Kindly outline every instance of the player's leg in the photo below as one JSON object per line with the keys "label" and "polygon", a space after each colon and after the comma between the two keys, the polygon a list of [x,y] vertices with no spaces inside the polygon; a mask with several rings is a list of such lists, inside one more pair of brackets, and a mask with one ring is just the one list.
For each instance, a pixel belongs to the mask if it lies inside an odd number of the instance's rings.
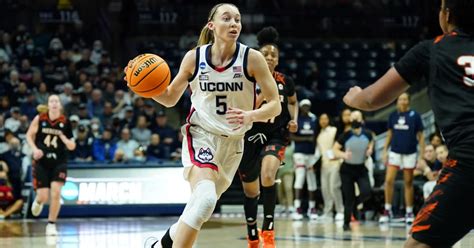
{"label": "player's leg", "polygon": [[312,221],[317,219],[316,204],[316,192],[317,186],[315,170],[314,171],[314,166],[311,161],[313,160],[309,157],[313,155],[306,155],[306,167],[307,165],[306,179],[308,190],[309,197],[308,208],[308,215]]}
{"label": "player's leg", "polygon": [[302,189],[304,185],[306,174],[306,168],[304,159],[304,155],[300,153],[296,153],[293,155],[295,170],[295,175],[294,186],[295,194],[294,205],[295,211],[292,218],[295,220],[302,220],[303,218],[301,207],[301,197]]}
{"label": "player's leg", "polygon": [[324,209],[323,214],[324,218],[331,219],[332,219],[332,211],[334,204],[334,200],[331,193],[330,182],[330,175],[331,171],[330,164],[322,163],[321,170],[321,190],[324,202]]}
{"label": "player's leg", "polygon": [[[274,234],[274,216],[276,201],[276,190],[275,183],[276,175],[281,163],[280,159],[272,154],[268,154],[263,157],[262,162],[261,174],[262,192],[263,207],[264,213],[264,217],[262,225],[262,235],[264,243],[263,247],[275,247]],[[284,154],[284,147],[283,152]]]}
{"label": "player's leg", "polygon": [[196,166],[184,168],[185,170],[189,170],[188,179],[193,190],[190,199],[185,208],[180,218],[177,226],[175,239],[173,241],[173,247],[191,248],[197,237],[199,231],[203,224],[209,219],[213,212],[217,202],[216,183],[218,174],[215,170],[208,168],[200,168]]}
{"label": "player's leg", "polygon": [[394,184],[396,176],[398,172],[399,167],[401,163],[401,158],[400,154],[397,154],[390,151],[389,155],[389,159],[386,171],[384,192],[385,196],[385,204],[384,211],[381,217],[380,216],[379,222],[384,223],[389,222],[392,216],[392,204],[394,188]]}
{"label": "player's leg", "polygon": [[338,221],[343,221],[344,213],[344,209],[342,193],[341,188],[341,178],[339,172],[341,164],[336,164],[338,165],[333,165],[330,170],[330,176],[329,174],[330,184],[330,191],[335,204],[336,214],[335,220]]}
{"label": "player's leg", "polygon": [[413,182],[414,176],[413,172],[416,166],[417,158],[417,153],[402,156],[402,160],[404,177],[404,190],[406,209],[406,213],[405,220],[407,224],[411,224],[414,220],[413,208],[414,204],[414,191]]}
{"label": "player's leg", "polygon": [[474,200],[470,196],[474,194],[474,169],[467,164],[460,161],[449,160],[443,168],[433,191],[426,200],[424,205],[417,215],[413,224],[411,231],[411,238],[405,245],[405,247],[451,247],[472,229],[474,220]]}
{"label": "player's leg", "polygon": [[413,173],[413,169],[405,169],[403,170],[404,176],[404,191],[406,208],[406,212],[405,219],[408,224],[411,224],[414,220],[413,210],[414,200],[414,194],[413,179],[414,177]]}
{"label": "player's leg", "polygon": [[67,164],[59,164],[52,168],[51,172],[52,172],[51,176],[50,191],[50,202],[48,218],[48,224],[46,227],[46,235],[57,235],[58,233],[55,225],[58,217],[61,205],[60,204],[60,199],[61,189],[65,182],[66,177],[67,173]]}
{"label": "player's leg", "polygon": [[249,248],[253,246],[258,247],[259,237],[257,225],[257,221],[258,203],[260,192],[260,183],[258,178],[252,182],[246,182],[242,181],[242,184],[245,196],[244,201],[244,209],[246,220],[248,235]]}
{"label": "player's leg", "polygon": [[340,170],[340,174],[342,186],[342,190],[344,201],[344,230],[349,230],[350,228],[349,223],[350,225],[351,216],[355,201],[355,192],[354,181],[353,177],[352,168],[349,167],[351,166],[344,163],[343,163]]}
{"label": "player's leg", "polygon": [[49,194],[50,180],[49,171],[43,166],[39,163],[33,160],[33,185],[36,192],[36,196],[32,203],[31,210],[33,216],[38,216],[41,214],[44,204],[48,202]]}

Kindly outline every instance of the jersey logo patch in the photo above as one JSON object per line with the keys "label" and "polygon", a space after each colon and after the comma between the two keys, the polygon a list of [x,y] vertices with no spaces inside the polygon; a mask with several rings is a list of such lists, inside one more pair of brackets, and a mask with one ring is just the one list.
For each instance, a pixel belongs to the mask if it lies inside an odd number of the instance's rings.
{"label": "jersey logo patch", "polygon": [[205,62],[201,62],[199,65],[199,68],[202,70],[206,68],[206,63]]}
{"label": "jersey logo patch", "polygon": [[242,74],[241,73],[238,73],[234,74],[234,78],[233,76],[234,79],[239,78],[243,77],[242,76]]}
{"label": "jersey logo patch", "polygon": [[233,66],[233,72],[236,73],[241,73],[242,71],[242,66]]}
{"label": "jersey logo patch", "polygon": [[283,90],[284,86],[282,84],[278,84],[278,86],[279,90]]}
{"label": "jersey logo patch", "polygon": [[209,75],[199,75],[199,80],[202,81],[208,81],[209,79]]}
{"label": "jersey logo patch", "polygon": [[198,154],[198,158],[203,162],[207,162],[211,161],[214,157],[210,149],[211,148],[205,148],[207,149],[201,148],[200,149]]}

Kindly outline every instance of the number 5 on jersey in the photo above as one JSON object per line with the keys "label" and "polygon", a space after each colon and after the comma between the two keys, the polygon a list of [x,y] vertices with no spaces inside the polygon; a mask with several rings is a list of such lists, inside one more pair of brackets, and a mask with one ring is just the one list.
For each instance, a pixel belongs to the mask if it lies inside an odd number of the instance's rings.
{"label": "number 5 on jersey", "polygon": [[225,115],[227,111],[227,104],[226,100],[227,96],[216,96],[216,113],[219,115]]}

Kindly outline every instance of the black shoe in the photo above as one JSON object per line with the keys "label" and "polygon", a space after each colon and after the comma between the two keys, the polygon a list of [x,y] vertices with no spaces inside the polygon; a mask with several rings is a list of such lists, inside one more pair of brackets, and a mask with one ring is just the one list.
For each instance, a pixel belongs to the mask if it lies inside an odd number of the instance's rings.
{"label": "black shoe", "polygon": [[343,230],[346,231],[350,231],[351,229],[349,224],[344,224],[343,226]]}

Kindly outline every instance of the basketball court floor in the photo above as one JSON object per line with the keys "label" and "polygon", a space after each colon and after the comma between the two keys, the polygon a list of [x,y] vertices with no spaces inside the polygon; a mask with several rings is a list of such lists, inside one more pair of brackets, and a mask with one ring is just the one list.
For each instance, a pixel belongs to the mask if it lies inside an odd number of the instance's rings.
{"label": "basketball court floor", "polygon": [[[129,217],[125,218],[94,218],[62,219],[58,224],[58,230],[60,234],[57,238],[44,236],[45,220],[6,220],[0,221],[0,248],[32,247],[37,248],[49,247],[72,248],[142,248],[145,240],[152,236],[161,237],[169,226],[176,221],[178,217]],[[380,248],[402,247],[407,235],[408,229],[404,224],[385,226],[379,226],[376,222],[352,223],[352,232],[343,232],[340,223],[322,223],[306,221],[297,222],[284,218],[278,218],[276,223],[277,231],[276,235],[277,247],[282,248],[303,248],[312,247],[331,248],[335,247]],[[202,248],[212,248],[216,247],[231,248],[246,248],[246,229],[242,218],[232,217],[213,217],[203,228],[195,247]],[[454,247],[460,248],[474,247],[474,233],[471,232]]]}

